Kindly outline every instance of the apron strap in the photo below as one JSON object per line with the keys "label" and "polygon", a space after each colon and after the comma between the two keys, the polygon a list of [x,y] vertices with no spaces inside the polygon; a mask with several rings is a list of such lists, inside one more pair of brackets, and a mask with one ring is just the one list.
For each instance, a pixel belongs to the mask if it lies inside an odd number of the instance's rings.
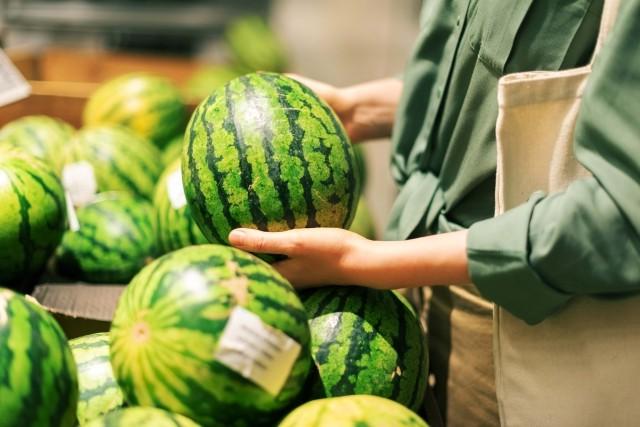
{"label": "apron strap", "polygon": [[620,0],[604,0],[604,6],[597,40],[593,55],[589,64],[593,64],[594,60],[601,49],[606,39],[613,27],[616,19],[620,4]]}

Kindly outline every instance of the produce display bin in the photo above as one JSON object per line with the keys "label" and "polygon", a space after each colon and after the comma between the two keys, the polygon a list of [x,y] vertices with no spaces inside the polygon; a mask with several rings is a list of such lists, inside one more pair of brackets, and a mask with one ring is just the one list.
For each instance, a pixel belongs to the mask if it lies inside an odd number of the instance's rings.
{"label": "produce display bin", "polygon": [[[187,58],[115,53],[104,51],[87,51],[52,48],[40,51],[24,50],[9,51],[8,55],[32,87],[31,95],[27,98],[0,108],[0,126],[25,115],[41,114],[59,118],[66,121],[76,127],[82,127],[82,111],[87,100],[100,83],[123,74],[134,72],[147,72],[164,76],[170,79],[180,86],[198,69],[205,64]],[[185,100],[190,112],[197,104],[198,100]]]}

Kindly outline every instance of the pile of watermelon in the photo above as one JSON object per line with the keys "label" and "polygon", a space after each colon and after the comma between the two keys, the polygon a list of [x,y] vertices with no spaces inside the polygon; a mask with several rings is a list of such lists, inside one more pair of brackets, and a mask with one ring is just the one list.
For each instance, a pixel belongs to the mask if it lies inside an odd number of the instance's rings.
{"label": "pile of watermelon", "polygon": [[[0,220],[0,284],[14,290],[0,289],[0,412],[6,425],[172,426],[427,426],[420,417],[428,369],[427,347],[420,324],[409,303],[399,293],[355,287],[325,287],[299,294],[267,261],[227,245],[229,231],[240,226],[275,231],[306,227],[358,227],[359,232],[373,238],[373,226],[361,195],[364,179],[363,154],[355,152],[334,112],[307,87],[279,73],[257,72],[234,78],[202,101],[188,120],[177,88],[160,77],[137,73],[117,78],[96,91],[85,108],[85,127],[77,131],[56,119],[35,116],[21,119],[0,130],[0,201],[6,214]],[[28,293],[43,274],[64,280],[127,285],[119,301],[110,331],[67,341],[53,317],[22,293]]]}

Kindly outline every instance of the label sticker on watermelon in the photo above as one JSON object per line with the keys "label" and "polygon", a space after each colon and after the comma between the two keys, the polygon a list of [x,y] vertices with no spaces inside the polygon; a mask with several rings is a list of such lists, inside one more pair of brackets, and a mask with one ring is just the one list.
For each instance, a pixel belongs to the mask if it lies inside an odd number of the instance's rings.
{"label": "label sticker on watermelon", "polygon": [[65,165],[62,171],[62,182],[65,189],[69,194],[74,206],[82,206],[88,204],[95,198],[97,191],[97,183],[92,165],[86,161],[72,163]]}
{"label": "label sticker on watermelon", "polygon": [[75,208],[74,208],[72,199],[68,191],[65,191],[65,198],[67,213],[68,224],[70,231],[74,232],[79,231],[80,227]]}
{"label": "label sticker on watermelon", "polygon": [[255,314],[239,306],[233,309],[220,339],[214,356],[216,360],[258,385],[274,396],[278,395],[288,378],[295,362],[301,351],[301,346],[294,340],[282,332],[266,324]]}
{"label": "label sticker on watermelon", "polygon": [[168,197],[170,201],[171,205],[174,209],[179,209],[185,206],[187,203],[182,181],[182,176],[180,166],[178,169],[169,175],[167,179],[167,189]]}

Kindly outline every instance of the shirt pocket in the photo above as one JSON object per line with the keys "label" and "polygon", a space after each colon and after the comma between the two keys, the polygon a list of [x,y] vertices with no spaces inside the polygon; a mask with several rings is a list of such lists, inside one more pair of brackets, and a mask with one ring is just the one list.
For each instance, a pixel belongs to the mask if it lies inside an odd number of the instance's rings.
{"label": "shirt pocket", "polygon": [[475,52],[481,62],[494,74],[500,76],[504,74],[506,64],[509,58],[519,31],[534,0],[478,0],[470,6],[468,25],[469,43],[471,50]]}

